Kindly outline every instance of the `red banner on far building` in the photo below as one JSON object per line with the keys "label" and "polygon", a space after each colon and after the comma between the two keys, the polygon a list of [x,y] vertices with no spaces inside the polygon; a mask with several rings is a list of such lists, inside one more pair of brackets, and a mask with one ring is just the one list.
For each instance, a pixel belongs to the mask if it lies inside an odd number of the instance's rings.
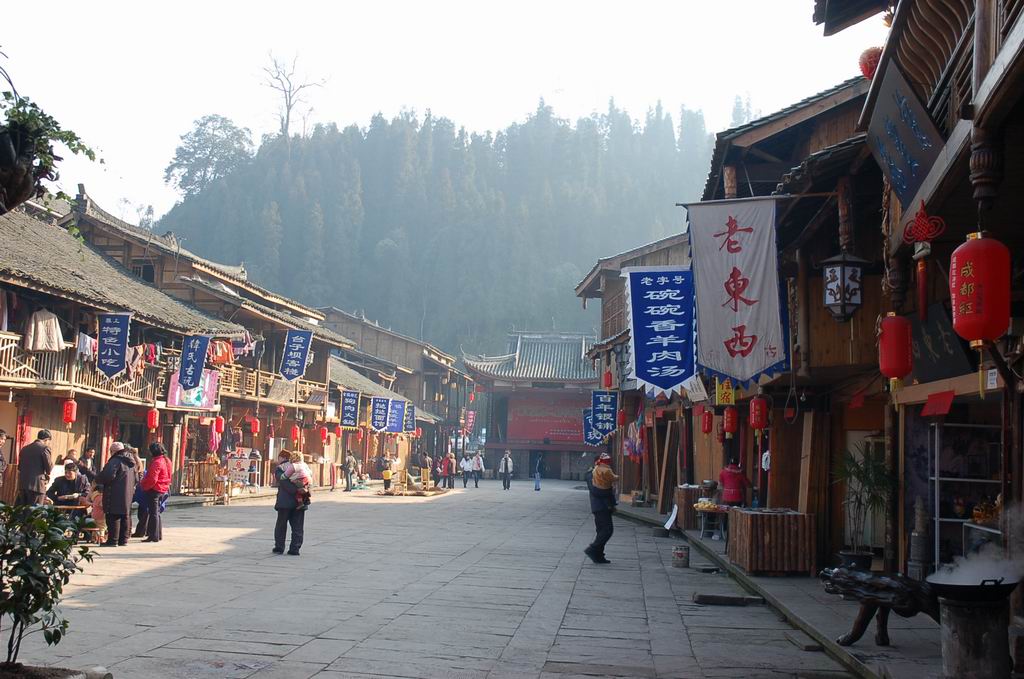
{"label": "red banner on far building", "polygon": [[541,444],[546,439],[551,442],[562,442],[583,443],[583,432],[581,411],[590,405],[589,393],[567,395],[555,394],[509,395],[508,428],[508,439],[518,441],[535,441]]}

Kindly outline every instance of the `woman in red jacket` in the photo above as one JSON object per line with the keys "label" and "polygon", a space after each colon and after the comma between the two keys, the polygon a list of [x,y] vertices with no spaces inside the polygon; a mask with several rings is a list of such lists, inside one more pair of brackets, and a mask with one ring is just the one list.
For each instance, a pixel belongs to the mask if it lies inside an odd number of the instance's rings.
{"label": "woman in red jacket", "polygon": [[749,485],[749,481],[735,459],[730,459],[729,464],[720,471],[719,480],[722,490],[721,499],[724,504],[734,506],[744,506]]}
{"label": "woman in red jacket", "polygon": [[171,476],[171,464],[166,455],[166,450],[160,442],[152,442],[149,447],[151,458],[146,474],[141,483],[143,493],[143,500],[148,511],[148,519],[146,527],[146,538],[143,542],[159,542],[162,538],[162,525],[159,504],[160,498],[169,491]]}

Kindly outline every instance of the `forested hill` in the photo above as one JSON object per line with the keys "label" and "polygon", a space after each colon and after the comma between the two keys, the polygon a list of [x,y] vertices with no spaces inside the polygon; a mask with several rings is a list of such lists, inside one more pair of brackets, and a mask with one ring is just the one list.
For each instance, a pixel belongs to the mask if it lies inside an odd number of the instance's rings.
{"label": "forested hill", "polygon": [[679,120],[656,107],[639,123],[617,107],[570,124],[541,102],[533,116],[496,134],[471,134],[445,118],[404,114],[389,121],[378,114],[365,129],[322,124],[306,137],[268,138],[251,159],[187,197],[162,219],[155,229],[174,231],[195,253],[229,263],[245,262],[252,280],[312,305],[331,305],[365,314],[398,331],[425,339],[449,351],[500,351],[507,329],[594,330],[598,324],[594,310],[584,312],[572,290],[596,260],[680,231],[685,213],[674,203],[698,197],[705,178],[713,140],[699,111],[681,110]]}

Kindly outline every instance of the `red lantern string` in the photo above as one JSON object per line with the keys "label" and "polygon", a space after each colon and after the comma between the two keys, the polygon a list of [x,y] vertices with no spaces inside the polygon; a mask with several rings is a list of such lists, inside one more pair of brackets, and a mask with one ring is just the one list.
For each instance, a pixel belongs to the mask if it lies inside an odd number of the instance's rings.
{"label": "red lantern string", "polygon": [[709,408],[705,407],[701,415],[701,432],[706,435],[711,434],[714,427],[714,412]]}
{"label": "red lantern string", "polygon": [[147,413],[147,427],[151,433],[158,429],[160,416],[159,411],[155,408],[150,408]]}
{"label": "red lantern string", "polygon": [[730,406],[725,409],[723,416],[723,428],[726,438],[732,438],[734,434],[738,431],[738,412],[734,406]]}
{"label": "red lantern string", "polygon": [[70,425],[77,421],[77,403],[75,399],[71,398],[64,401],[63,408],[63,421],[67,428],[70,429]]}
{"label": "red lantern string", "polygon": [[911,323],[908,319],[891,312],[880,321],[878,337],[879,343],[879,362],[880,372],[890,380],[890,391],[896,391],[901,387],[902,379],[912,372],[913,366]]}

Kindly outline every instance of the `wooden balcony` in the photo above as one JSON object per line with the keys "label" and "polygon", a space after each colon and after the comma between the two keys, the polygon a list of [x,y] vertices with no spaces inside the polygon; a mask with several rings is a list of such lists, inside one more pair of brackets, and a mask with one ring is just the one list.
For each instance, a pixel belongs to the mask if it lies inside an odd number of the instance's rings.
{"label": "wooden balcony", "polygon": [[130,378],[122,374],[110,380],[97,371],[94,362],[78,360],[74,347],[58,352],[27,352],[22,349],[22,335],[0,331],[0,387],[19,387],[90,395],[126,403],[152,405],[157,397],[161,367],[146,365],[142,371]]}
{"label": "wooden balcony", "polygon": [[[219,391],[220,395],[272,404],[297,407],[314,410],[322,410],[326,401],[327,383],[300,379],[292,382],[287,381],[277,374],[236,365],[220,366]],[[317,394],[323,395],[318,399],[309,400]]]}

